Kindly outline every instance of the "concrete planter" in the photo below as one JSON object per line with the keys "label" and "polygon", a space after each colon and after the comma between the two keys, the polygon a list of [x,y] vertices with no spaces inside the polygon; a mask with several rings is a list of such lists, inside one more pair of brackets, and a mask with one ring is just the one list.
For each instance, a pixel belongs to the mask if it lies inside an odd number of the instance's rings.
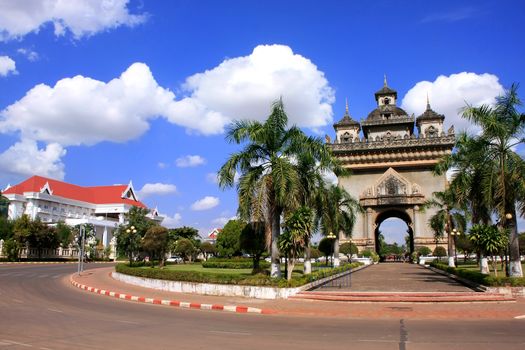
{"label": "concrete planter", "polygon": [[188,293],[205,295],[226,296],[246,297],[260,299],[286,299],[304,290],[307,290],[323,284],[333,279],[338,278],[366,267],[361,265],[360,267],[331,276],[294,288],[284,288],[261,286],[230,285],[224,284],[199,283],[191,282],[162,280],[139,277],[124,274],[116,272],[112,272],[112,277],[122,282],[147,288],[180,293]]}

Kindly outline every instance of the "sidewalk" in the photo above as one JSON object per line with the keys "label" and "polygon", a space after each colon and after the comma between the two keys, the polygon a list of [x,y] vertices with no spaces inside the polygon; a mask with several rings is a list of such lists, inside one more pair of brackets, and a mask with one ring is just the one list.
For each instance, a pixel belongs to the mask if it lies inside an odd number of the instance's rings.
{"label": "sidewalk", "polygon": [[109,297],[122,299],[114,302],[143,302],[198,309],[216,310],[246,313],[257,313],[275,315],[314,317],[358,318],[375,319],[382,318],[425,319],[511,319],[525,315],[525,298],[520,298],[514,303],[432,303],[426,304],[404,303],[351,303],[347,302],[292,299],[282,300],[262,300],[238,297],[209,296],[181,293],[175,293],[139,287],[117,281],[110,277],[113,267],[86,270],[79,277],[77,274],[71,275],[71,283],[78,287],[82,286],[96,288],[90,291]]}

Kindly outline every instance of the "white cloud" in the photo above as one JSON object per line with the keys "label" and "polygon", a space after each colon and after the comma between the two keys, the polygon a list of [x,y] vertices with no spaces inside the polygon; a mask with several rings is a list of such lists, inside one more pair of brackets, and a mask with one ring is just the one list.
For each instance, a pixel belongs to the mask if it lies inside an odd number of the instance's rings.
{"label": "white cloud", "polygon": [[167,168],[168,166],[168,164],[163,162],[158,162],[157,164],[158,168],[163,169]]}
{"label": "white cloud", "polygon": [[[225,60],[215,68],[194,75],[188,78],[183,86],[189,95],[175,106],[173,113],[168,116],[171,121],[180,124],[180,118],[190,118],[203,121],[197,129],[204,134],[220,133],[228,122],[234,119],[253,119],[262,121],[268,116],[272,102],[282,96],[291,123],[304,127],[314,128],[332,123],[332,110],[331,105],[334,101],[334,92],[323,74],[309,59],[294,53],[290,47],[282,45],[261,45],[256,47],[250,55]],[[210,125],[207,120],[213,121]]]}
{"label": "white cloud", "polygon": [[219,198],[211,196],[207,196],[203,198],[199,200],[198,200],[191,205],[191,209],[195,211],[201,211],[210,209],[215,207],[220,204],[219,203]]}
{"label": "white cloud", "polygon": [[332,171],[325,171],[321,174],[326,183],[334,185],[337,185],[338,183],[338,178],[336,174]]}
{"label": "white cloud", "polygon": [[231,216],[233,217],[219,217],[212,220],[212,225],[219,227],[223,227],[228,221],[232,220],[236,220],[238,218],[235,216]]}
{"label": "white cloud", "polygon": [[205,164],[206,160],[202,157],[198,155],[186,155],[186,156],[178,158],[176,161],[176,166],[179,167],[194,167]]}
{"label": "white cloud", "polygon": [[9,74],[16,74],[16,64],[14,60],[7,56],[0,56],[0,76],[6,76]]}
{"label": "white cloud", "polygon": [[174,228],[180,226],[182,219],[182,217],[180,213],[176,213],[172,216],[161,214],[165,217],[164,220],[162,222],[162,226],[169,228]]}
{"label": "white cloud", "polygon": [[487,73],[479,74],[463,72],[446,76],[441,75],[434,82],[424,81],[418,82],[414,87],[409,90],[403,99],[402,106],[409,114],[413,113],[417,116],[422,114],[426,107],[426,97],[428,93],[432,109],[440,114],[444,114],[446,118],[445,121],[446,126],[454,125],[456,130],[466,130],[470,132],[478,131],[466,120],[460,117],[461,112],[460,109],[464,107],[466,103],[477,106],[483,104],[493,104],[496,97],[505,91],[500,83],[497,76]]}
{"label": "white cloud", "polygon": [[82,144],[91,145],[104,141],[123,142],[138,137],[149,128],[148,120],[162,114],[173,101],[174,97],[173,93],[158,86],[151,73],[148,66],[142,63],[134,63],[119,77],[107,83],[82,76],[77,76],[60,80],[52,87],[42,84],[36,85],[21,99],[0,112],[0,132],[13,131],[21,131],[23,137],[49,142],[56,142],[65,146]]}
{"label": "white cloud", "polygon": [[166,195],[173,194],[177,192],[177,190],[176,186],[172,184],[156,183],[146,183],[139,192],[139,196],[144,197],[150,196],[153,195]]}
{"label": "white cloud", "polygon": [[0,1],[0,41],[6,41],[14,39],[19,39],[32,32],[37,32],[47,24],[52,24],[55,36],[62,36],[69,32],[77,39],[124,25],[132,27],[145,21],[148,16],[130,14],[127,7],[129,0],[30,0],[26,1]]}
{"label": "white cloud", "polygon": [[64,165],[61,159],[66,154],[66,150],[63,149],[61,145],[54,143],[49,144],[43,149],[39,149],[36,141],[26,140],[16,143],[0,155],[0,173],[7,174],[28,176],[39,175],[61,180],[64,178]]}
{"label": "white cloud", "polygon": [[38,60],[40,58],[38,53],[31,49],[27,48],[19,48],[16,52],[26,57],[29,61],[34,62]]}
{"label": "white cloud", "polygon": [[206,181],[213,184],[218,184],[218,174],[214,172],[212,173],[210,173],[206,174]]}

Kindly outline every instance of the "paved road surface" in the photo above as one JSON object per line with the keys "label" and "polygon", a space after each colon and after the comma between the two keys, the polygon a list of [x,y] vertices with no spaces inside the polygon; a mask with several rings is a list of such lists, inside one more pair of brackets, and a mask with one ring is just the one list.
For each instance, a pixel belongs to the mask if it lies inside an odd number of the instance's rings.
{"label": "paved road surface", "polygon": [[84,292],[69,285],[67,278],[75,269],[75,265],[0,266],[0,349],[213,349],[328,349],[462,349],[494,349],[496,345],[511,349],[525,349],[525,320],[482,321],[476,320],[447,321],[421,320],[375,320],[311,318],[231,314],[196,310],[175,309],[164,306],[131,303]]}
{"label": "paved road surface", "polygon": [[359,292],[379,291],[384,292],[473,292],[471,289],[445,276],[436,273],[416,264],[402,263],[380,263],[356,272],[339,280],[335,280],[329,285],[322,288],[322,290],[341,290]]}

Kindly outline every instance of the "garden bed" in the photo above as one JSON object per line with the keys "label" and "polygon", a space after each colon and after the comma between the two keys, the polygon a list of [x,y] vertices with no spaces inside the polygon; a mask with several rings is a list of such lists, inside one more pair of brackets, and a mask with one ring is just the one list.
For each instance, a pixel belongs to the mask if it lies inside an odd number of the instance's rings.
{"label": "garden bed", "polygon": [[525,287],[525,277],[513,277],[486,275],[472,269],[468,268],[464,268],[458,267],[459,268],[450,267],[444,263],[436,262],[432,262],[430,266],[457,276],[478,284],[489,287]]}

